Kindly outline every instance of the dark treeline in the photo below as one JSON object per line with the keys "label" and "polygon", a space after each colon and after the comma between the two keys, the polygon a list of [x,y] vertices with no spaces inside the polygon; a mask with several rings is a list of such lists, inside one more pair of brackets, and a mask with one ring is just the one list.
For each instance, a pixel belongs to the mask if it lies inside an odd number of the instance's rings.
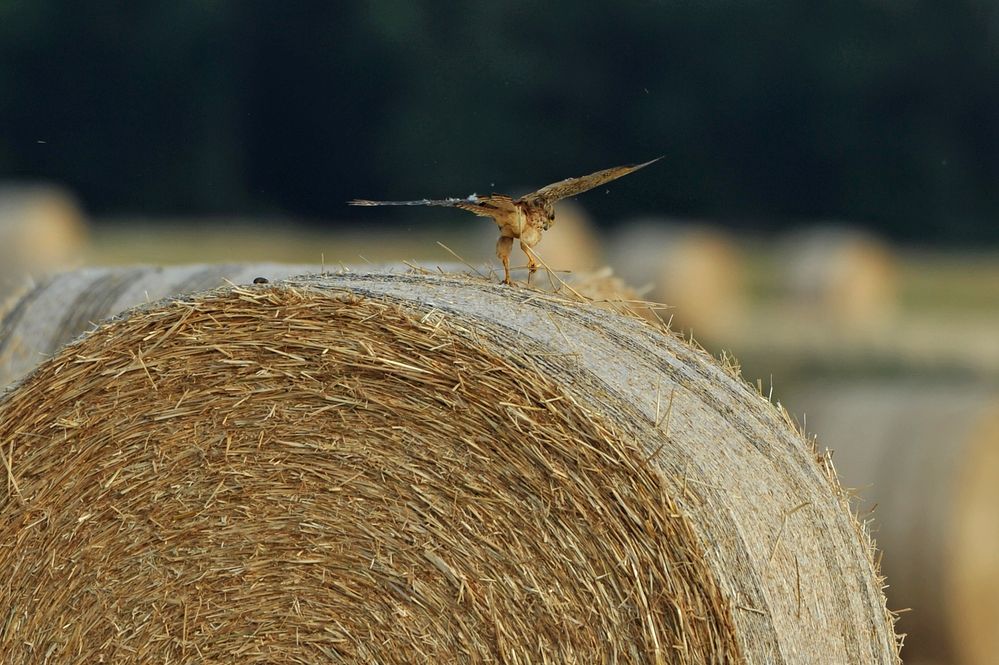
{"label": "dark treeline", "polygon": [[780,225],[804,218],[852,220],[900,238],[961,242],[999,239],[999,4],[988,0],[847,0],[835,3],[729,0],[642,2],[382,0],[367,2],[291,2],[184,0],[0,0],[0,178],[47,178],[73,187],[93,214],[289,214],[344,219],[349,197],[402,198],[518,190],[612,165],[667,155],[654,169],[587,197],[586,204],[605,220],[641,213],[715,217],[733,224]]}

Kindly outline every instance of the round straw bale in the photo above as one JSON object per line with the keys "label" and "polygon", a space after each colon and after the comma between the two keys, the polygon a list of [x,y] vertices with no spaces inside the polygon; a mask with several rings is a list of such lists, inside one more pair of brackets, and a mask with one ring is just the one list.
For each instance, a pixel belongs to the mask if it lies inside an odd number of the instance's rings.
{"label": "round straw bale", "polygon": [[899,629],[906,634],[904,651],[906,661],[920,659],[975,665],[994,664],[999,645],[999,530],[995,514],[999,503],[999,394],[975,387],[947,386],[928,387],[905,384],[851,384],[816,387],[797,391],[789,398],[796,412],[805,414],[809,430],[816,432],[821,442],[834,450],[834,460],[844,484],[857,488],[863,500],[861,512],[874,509],[875,536],[883,553],[883,569],[891,582],[887,592],[893,607],[912,609],[900,614]]}
{"label": "round straw bale", "polygon": [[0,438],[6,479],[0,479],[0,651],[12,662],[216,662],[239,657],[242,662],[769,663],[898,663],[896,641],[867,535],[855,519],[829,467],[778,409],[703,353],[639,320],[563,298],[468,276],[417,274],[342,274],[223,289],[142,307],[108,322],[47,360],[0,400]]}
{"label": "round straw bale", "polygon": [[669,313],[676,328],[692,329],[701,337],[711,337],[723,335],[738,323],[743,310],[743,273],[740,256],[734,242],[721,230],[700,224],[682,224],[667,220],[646,219],[631,222],[614,231],[609,249],[609,263],[626,282],[640,287],[647,286],[651,298],[670,305]]}
{"label": "round straw bale", "polygon": [[86,241],[87,231],[83,213],[74,197],[62,188],[51,185],[11,185],[0,186],[0,281],[8,282],[26,275],[39,276],[60,269],[77,259]]}
{"label": "round straw bale", "polygon": [[843,328],[866,329],[880,325],[890,320],[897,307],[897,267],[890,251],[879,239],[860,230],[833,226],[819,226],[795,231],[779,243],[779,265],[783,266],[784,290],[803,313]]}

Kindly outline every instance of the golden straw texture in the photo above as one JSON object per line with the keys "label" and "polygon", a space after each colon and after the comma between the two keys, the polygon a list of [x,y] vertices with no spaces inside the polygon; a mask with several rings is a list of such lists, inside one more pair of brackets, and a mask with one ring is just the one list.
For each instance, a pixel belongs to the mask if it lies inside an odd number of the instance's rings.
{"label": "golden straw texture", "polygon": [[229,264],[198,264],[164,267],[143,265],[122,267],[91,267],[60,273],[37,282],[10,294],[0,294],[0,388],[15,381],[66,344],[104,320],[133,307],[161,299],[233,284],[249,284],[259,277],[275,280],[318,270],[318,266],[272,263],[233,263]]}
{"label": "golden straw texture", "polygon": [[829,468],[778,410],[701,352],[641,321],[548,294],[461,275],[342,274],[220,290],[135,309],[66,347],[0,399],[0,448],[6,481],[0,481],[0,650],[10,662],[264,662],[725,663],[898,662],[895,639],[866,534],[854,518]]}

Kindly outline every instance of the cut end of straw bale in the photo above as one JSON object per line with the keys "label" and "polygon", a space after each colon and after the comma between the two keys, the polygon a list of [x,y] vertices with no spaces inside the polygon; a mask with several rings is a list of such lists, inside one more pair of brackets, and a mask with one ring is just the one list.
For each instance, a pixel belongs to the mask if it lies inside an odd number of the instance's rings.
{"label": "cut end of straw bale", "polygon": [[841,661],[897,663],[895,637],[865,536],[813,451],[768,402],[732,378],[706,356],[634,319],[549,296],[466,277],[415,275],[342,275],[220,290],[132,311],[65,348],[0,399],[0,435],[5,479],[0,479],[0,650],[16,662],[142,661],[201,662],[239,657],[246,662],[665,662],[810,662],[819,654]]}

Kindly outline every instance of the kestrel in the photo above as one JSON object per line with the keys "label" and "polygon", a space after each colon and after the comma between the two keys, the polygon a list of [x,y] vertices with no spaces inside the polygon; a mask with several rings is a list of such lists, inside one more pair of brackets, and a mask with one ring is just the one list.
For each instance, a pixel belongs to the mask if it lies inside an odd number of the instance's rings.
{"label": "kestrel", "polygon": [[465,198],[450,198],[437,200],[425,199],[406,201],[378,201],[355,199],[347,203],[357,206],[430,206],[453,207],[469,211],[479,216],[491,217],[499,227],[500,235],[496,250],[504,268],[504,284],[511,285],[509,261],[514,239],[520,239],[520,246],[528,260],[529,278],[539,267],[532,249],[540,242],[543,231],[547,231],[555,222],[554,203],[558,201],[584,192],[631,173],[657,161],[662,157],[639,164],[614,167],[580,177],[564,179],[516,199],[509,196],[495,193],[487,196],[471,195]]}

